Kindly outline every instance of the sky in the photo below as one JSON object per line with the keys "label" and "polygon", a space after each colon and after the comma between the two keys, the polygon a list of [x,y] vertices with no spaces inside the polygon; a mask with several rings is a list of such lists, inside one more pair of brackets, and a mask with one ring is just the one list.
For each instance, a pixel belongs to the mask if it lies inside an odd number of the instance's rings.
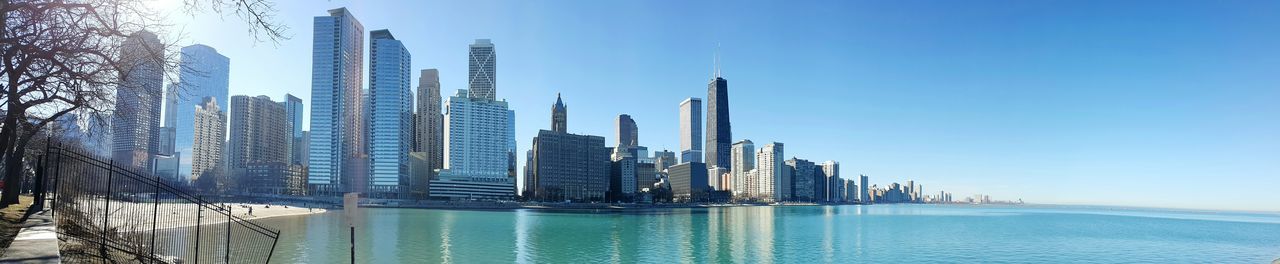
{"label": "sky", "polygon": [[188,14],[178,11],[181,0],[151,0],[172,21],[171,41],[212,46],[231,59],[230,95],[267,95],[278,101],[286,92],[302,98],[309,111],[312,18],[346,6],[368,31],[388,28],[411,52],[415,90],[418,69],[439,68],[444,98],[466,87],[467,45],[479,38],[492,39],[497,51],[497,94],[515,110],[520,167],[538,129],[550,129],[550,108],[559,92],[568,106],[569,132],[604,136],[608,145],[616,144],[614,121],[618,114],[630,114],[639,126],[639,143],[654,150],[678,151],[678,104],[687,97],[706,98],[717,49],[729,88],[733,141],[784,142],[786,156],[818,161],[837,160],[846,179],[864,173],[878,186],[915,179],[929,195],[944,189],[959,198],[979,193],[1003,200],[1021,199],[1030,203],[1113,205],[1209,209],[1280,211],[1280,115],[1280,15],[1280,1],[1096,1],[1092,0],[860,1],[277,1],[277,21],[289,27],[289,39],[276,43],[256,41],[239,18],[208,13]]}

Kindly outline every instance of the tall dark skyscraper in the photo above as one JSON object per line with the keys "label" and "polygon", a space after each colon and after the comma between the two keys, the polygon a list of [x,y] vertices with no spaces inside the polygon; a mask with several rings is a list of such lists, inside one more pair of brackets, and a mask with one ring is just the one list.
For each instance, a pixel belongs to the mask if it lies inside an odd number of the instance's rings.
{"label": "tall dark skyscraper", "polygon": [[164,64],[155,62],[154,57],[160,57],[164,54],[152,54],[163,50],[163,44],[153,32],[141,31],[131,35],[122,43],[120,60],[123,64],[121,83],[116,90],[116,103],[112,126],[112,155],[115,162],[125,168],[138,169],[144,171],[150,169],[150,160],[159,152],[162,94],[163,88]]}
{"label": "tall dark skyscraper", "polygon": [[625,149],[625,148],[638,146],[638,128],[634,120],[628,114],[622,114],[617,117],[616,126],[617,146]]}
{"label": "tall dark skyscraper", "polygon": [[732,139],[730,123],[728,92],[727,81],[719,76],[719,72],[717,69],[715,78],[708,85],[707,115],[706,128],[706,162],[708,168],[720,167],[721,168],[731,169],[730,162],[730,153],[732,145]]}
{"label": "tall dark skyscraper", "polygon": [[562,101],[558,93],[556,102],[553,106],[552,111],[552,123],[551,127],[553,132],[567,133],[567,108]]}

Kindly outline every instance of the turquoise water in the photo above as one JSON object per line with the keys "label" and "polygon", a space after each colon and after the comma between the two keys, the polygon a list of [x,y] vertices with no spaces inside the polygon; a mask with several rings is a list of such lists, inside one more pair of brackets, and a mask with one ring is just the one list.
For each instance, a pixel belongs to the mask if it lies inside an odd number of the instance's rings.
{"label": "turquoise water", "polygon": [[[607,213],[554,212],[530,210],[504,211],[470,211],[403,209],[364,209],[357,218],[357,261],[363,263],[496,263],[516,262],[561,263],[641,262],[646,263],[812,263],[883,262],[1038,263],[1267,263],[1280,257],[1280,214],[1085,207],[895,205],[847,206],[736,207],[701,209],[674,209],[643,212]],[[341,210],[318,215],[265,219],[261,222],[284,231],[272,261],[284,263],[344,263],[349,261],[348,229]]]}

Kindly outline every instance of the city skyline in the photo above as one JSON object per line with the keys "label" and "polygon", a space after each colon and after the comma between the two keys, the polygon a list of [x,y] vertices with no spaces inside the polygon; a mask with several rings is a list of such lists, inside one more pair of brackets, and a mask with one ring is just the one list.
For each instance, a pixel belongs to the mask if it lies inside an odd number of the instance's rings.
{"label": "city skyline", "polygon": [[[1215,179],[1274,187],[1276,165],[1262,164],[1275,156],[1261,151],[1275,145],[1274,139],[1255,146],[1245,146],[1228,136],[1244,136],[1245,140],[1262,138],[1259,133],[1277,130],[1275,126],[1247,123],[1266,116],[1234,114],[1233,119],[1214,122],[1215,118],[1240,111],[1266,111],[1276,106],[1259,105],[1277,94],[1237,87],[1218,97],[1192,101],[1184,96],[1202,94],[1191,86],[1175,86],[1169,90],[1177,97],[1138,97],[1135,91],[1120,89],[1115,99],[1097,98],[1093,94],[1109,91],[1099,87],[1072,94],[1067,88],[1097,83],[1080,82],[1036,87],[1022,92],[1011,85],[983,89],[983,84],[1025,83],[1034,70],[1020,72],[1029,76],[1000,77],[987,72],[957,68],[950,62],[934,62],[938,75],[911,81],[895,70],[912,64],[890,62],[901,50],[883,47],[887,42],[868,41],[877,48],[835,50],[841,59],[855,58],[848,54],[884,51],[891,55],[863,57],[865,62],[852,62],[851,69],[800,74],[756,61],[787,62],[773,55],[753,53],[768,47],[733,39],[728,26],[711,29],[723,35],[724,76],[732,81],[733,141],[749,138],[786,142],[789,156],[845,162],[845,175],[868,174],[878,183],[918,180],[957,193],[985,193],[1002,198],[1020,198],[1039,203],[1080,203],[1203,208],[1269,209],[1257,200],[1234,203],[1233,197],[1256,197],[1266,189],[1250,189],[1211,200],[1194,200],[1167,193],[1186,193],[1203,188],[1199,175],[1216,175]],[[656,74],[627,65],[588,70],[586,75],[545,69],[530,59],[554,54],[523,54],[542,46],[510,33],[511,29],[487,31],[488,25],[443,38],[463,41],[437,41],[438,47],[409,46],[410,52],[427,53],[424,60],[415,60],[413,69],[440,68],[443,93],[465,88],[462,46],[477,38],[492,38],[503,47],[502,75],[497,75],[504,88],[497,98],[510,100],[514,111],[537,114],[559,90],[575,98],[607,99],[615,91],[590,91],[599,87],[598,77],[632,87],[663,87],[651,95],[627,96],[635,102],[575,100],[575,132],[609,136],[611,116],[628,113],[645,126],[645,145],[653,149],[679,149],[675,104],[684,98],[703,95],[716,39],[692,38],[683,41],[692,51],[662,53],[653,49],[622,47],[630,53],[661,54],[660,61],[624,56],[624,62],[670,64],[678,74]],[[237,74],[253,69],[251,63],[237,63],[237,58],[255,58],[235,45],[221,45],[205,35],[221,36],[218,29],[207,33],[192,28],[191,41],[210,45],[232,58],[232,94],[258,95],[252,87],[290,87],[285,90],[311,102],[308,90],[310,67],[285,69],[281,82]],[[393,12],[376,4],[346,4],[371,28],[389,28],[417,38],[431,36],[405,22],[389,23],[374,12]],[[290,48],[289,42],[309,42],[310,17],[323,13],[282,2],[281,22],[295,24],[294,10],[308,10],[301,26],[292,26],[294,38],[273,49],[261,44],[255,49],[273,52]],[[529,149],[526,139],[550,121],[548,116],[532,114],[517,119],[515,138],[520,139],[519,153]],[[1175,111],[1181,118],[1168,118],[1142,111],[1122,111],[1135,105]],[[797,127],[797,121],[811,122],[829,120],[831,126],[813,125],[805,131],[775,131],[777,127]],[[1226,132],[1196,130],[1193,125],[1234,124],[1240,131]],[[786,110],[767,112],[753,108],[777,101],[788,102]],[[1255,154],[1228,160],[1207,155],[1235,150]],[[1142,85],[1171,84],[1169,79],[1151,81],[1120,79],[1117,83]],[[1077,194],[1084,188],[1109,192],[1115,196],[1089,197]],[[561,65],[589,62],[572,55],[552,64]],[[952,55],[966,58],[995,52],[969,46],[973,54]],[[989,43],[971,38],[950,41],[958,45]],[[1002,62],[1013,64],[1038,62],[1007,56]],[[1210,132],[1224,138],[1206,138],[1190,135],[1195,131]],[[927,23],[973,18],[954,14]],[[1103,74],[1097,71],[1066,68],[1076,75]],[[936,55],[950,49],[916,45]],[[1131,65],[1150,65],[1153,61],[1129,57]],[[1149,42],[1127,39],[1126,47],[1136,47]],[[1072,103],[1102,100],[1087,107],[1071,107]],[[1039,101],[1038,96],[1057,95],[1063,100]],[[1041,12],[1048,7],[1032,5],[1020,8]],[[775,78],[757,76],[769,71],[782,71]],[[656,82],[642,75],[672,76]],[[811,94],[826,92],[837,98],[816,98]],[[1183,111],[1191,109],[1210,111],[1197,116]],[[838,83],[833,89],[810,85],[823,83]],[[1184,15],[1188,11],[1165,8],[1160,10]],[[1172,152],[1169,144],[1191,148]],[[1169,163],[1196,160],[1202,165]],[[786,116],[808,115],[805,119],[789,120]],[[1184,143],[1181,138],[1199,138],[1195,143]],[[1219,60],[1240,64],[1238,57]],[[303,82],[291,83],[300,71]],[[802,78],[835,78],[816,82]],[[1211,174],[1226,168],[1229,175]],[[1061,121],[1037,121],[1038,116]],[[903,12],[941,12],[911,9]],[[873,62],[889,68],[876,70]],[[680,56],[691,57],[686,60],[669,60]],[[565,70],[582,71],[576,65]],[[987,34],[990,30],[967,29]],[[1185,67],[1165,71],[1188,71]],[[449,59],[434,57],[447,53]],[[1190,128],[1190,132],[1169,131]]]}

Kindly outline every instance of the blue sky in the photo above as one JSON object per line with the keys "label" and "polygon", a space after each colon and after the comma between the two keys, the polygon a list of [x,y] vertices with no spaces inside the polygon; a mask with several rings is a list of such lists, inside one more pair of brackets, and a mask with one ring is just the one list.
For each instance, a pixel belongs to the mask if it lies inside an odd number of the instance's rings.
{"label": "blue sky", "polygon": [[[569,132],[604,136],[612,145],[614,117],[629,113],[640,126],[640,143],[654,150],[678,150],[678,103],[688,96],[705,97],[716,46],[720,45],[724,77],[729,80],[734,139],[784,143],[786,155],[818,161],[839,160],[844,177],[867,174],[876,185],[917,180],[930,194],[943,189],[963,196],[981,192],[997,199],[1023,199],[1029,202],[1280,211],[1280,96],[1280,1],[908,1],[278,1],[278,20],[290,27],[292,38],[279,44],[255,43],[242,22],[231,16],[171,14],[171,21],[182,34],[181,43],[206,43],[231,58],[230,94],[267,95],[278,100],[288,91],[310,103],[311,19],[337,7],[348,7],[367,30],[388,29],[412,52],[414,69],[439,68],[444,96],[465,88],[467,45],[477,38],[492,38],[498,53],[498,97],[507,99],[517,114],[517,140],[522,154],[538,130],[550,127],[550,106],[560,92],[569,108]],[[171,0],[158,0],[157,6],[173,10]]]}

